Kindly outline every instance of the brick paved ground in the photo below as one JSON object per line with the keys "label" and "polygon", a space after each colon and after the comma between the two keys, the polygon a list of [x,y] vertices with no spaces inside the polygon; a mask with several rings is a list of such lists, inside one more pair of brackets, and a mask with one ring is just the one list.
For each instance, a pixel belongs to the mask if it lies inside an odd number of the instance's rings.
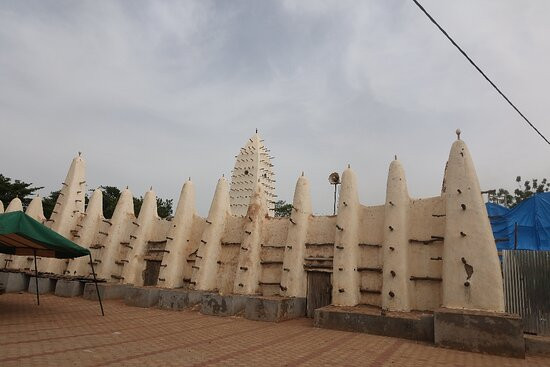
{"label": "brick paved ground", "polygon": [[178,312],[128,307],[119,301],[105,301],[106,317],[100,317],[98,304],[78,298],[67,299],[49,295],[41,296],[41,305],[37,307],[33,294],[5,294],[0,296],[0,366],[83,366],[257,366],[447,366],[550,366],[550,358],[532,357],[521,360],[448,350],[400,339],[313,328],[310,319],[293,320],[277,324],[251,321],[242,318],[205,316],[195,311]]}

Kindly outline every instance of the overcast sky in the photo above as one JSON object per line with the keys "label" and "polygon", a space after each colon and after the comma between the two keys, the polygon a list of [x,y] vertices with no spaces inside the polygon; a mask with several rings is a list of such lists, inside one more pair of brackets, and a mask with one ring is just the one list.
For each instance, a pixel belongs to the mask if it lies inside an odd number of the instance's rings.
{"label": "overcast sky", "polygon": [[[291,202],[296,180],[303,170],[311,182],[314,213],[332,212],[332,189],[326,178],[331,171],[342,171],[349,162],[359,177],[361,203],[372,205],[384,202],[388,166],[396,153],[405,166],[411,197],[426,197],[439,195],[444,166],[458,127],[472,152],[482,188],[514,187],[516,174],[526,177],[550,177],[549,147],[535,134],[409,0],[181,1],[38,1],[6,0],[0,1],[0,79],[1,173],[46,187],[41,195],[59,189],[73,157],[81,150],[86,161],[88,189],[101,185],[127,186],[139,197],[152,185],[160,197],[178,199],[182,184],[190,175],[196,186],[198,213],[207,214],[218,177],[230,174],[235,156],[257,127],[274,159],[278,197]],[[425,0],[421,2],[537,126],[549,137],[550,31],[550,0]]]}

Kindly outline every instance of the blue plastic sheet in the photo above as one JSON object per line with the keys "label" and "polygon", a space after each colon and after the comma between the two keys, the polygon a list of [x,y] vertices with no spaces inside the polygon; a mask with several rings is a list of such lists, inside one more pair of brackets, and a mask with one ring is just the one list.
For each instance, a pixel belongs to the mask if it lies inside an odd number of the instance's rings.
{"label": "blue plastic sheet", "polygon": [[511,209],[492,203],[487,203],[486,205],[494,236],[498,250],[503,250],[514,249],[515,239],[515,229],[517,223],[517,249],[534,250],[550,250],[550,192],[537,194],[528,199]]}

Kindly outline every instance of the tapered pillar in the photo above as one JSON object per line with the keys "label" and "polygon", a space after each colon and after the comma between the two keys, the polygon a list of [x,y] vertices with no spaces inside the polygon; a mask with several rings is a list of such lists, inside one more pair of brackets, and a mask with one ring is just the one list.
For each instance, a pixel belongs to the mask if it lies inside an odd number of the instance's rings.
{"label": "tapered pillar", "polygon": [[21,201],[17,196],[16,198],[12,199],[5,211],[7,213],[18,211],[23,211],[23,206]]}
{"label": "tapered pillar", "polygon": [[[103,218],[103,211],[102,192],[99,188],[94,191],[86,209],[86,214],[81,221],[81,226],[78,231],[73,237],[73,241],[85,248],[90,249],[90,246],[94,244],[94,240],[98,235]],[[70,275],[76,275],[87,276],[90,272],[89,258],[85,256],[70,260],[66,272]],[[100,259],[93,259],[96,261]],[[97,262],[93,265],[96,266]]]}
{"label": "tapered pillar", "polygon": [[230,209],[229,204],[229,188],[225,178],[221,178],[218,182],[213,201],[210,208],[207,220],[207,225],[203,233],[198,253],[198,257],[192,277],[192,283],[195,282],[195,289],[202,290],[213,290],[217,287],[216,283],[218,267],[218,260],[221,250],[221,240],[225,226],[225,221]]}
{"label": "tapered pillar", "polygon": [[127,262],[124,266],[122,276],[125,284],[131,284],[135,286],[142,286],[144,281],[143,274],[146,264],[144,258],[148,243],[155,225],[159,219],[157,212],[157,203],[155,194],[151,189],[145,194],[141,208],[137,220],[137,225],[130,238],[130,250],[127,257]]}
{"label": "tapered pillar", "polygon": [[262,187],[258,184],[255,189],[247,212],[244,227],[245,232],[241,246],[233,291],[238,294],[253,294],[258,293],[259,287],[259,282],[262,270],[260,260],[262,233],[268,211]]}
{"label": "tapered pillar", "polygon": [[[80,154],[73,159],[65,180],[62,184],[62,187],[51,216],[46,223],[52,229],[67,238],[71,238],[71,231],[75,229],[81,214],[84,213],[86,184],[85,177],[85,163]],[[43,271],[58,274],[63,274],[66,269],[67,264],[66,260],[62,259],[49,258],[43,259],[42,264]]]}
{"label": "tapered pillar", "polygon": [[312,209],[310,192],[308,179],[303,175],[297,180],[293,201],[293,209],[291,213],[290,222],[287,237],[283,265],[281,287],[285,296],[294,297],[306,297],[307,287],[307,275],[303,267],[303,260],[306,254],[305,242],[306,243],[309,220],[312,214]]}
{"label": "tapered pillar", "polygon": [[[25,212],[25,214],[42,223],[44,222],[46,218],[43,213],[42,199],[38,196],[37,196],[31,200],[31,201]],[[30,256],[14,256],[13,261],[11,265],[14,269],[25,270],[25,268],[34,269],[34,258]]]}
{"label": "tapered pillar", "polygon": [[348,167],[343,173],[338,205],[338,211],[336,229],[333,264],[333,279],[332,300],[334,305],[350,306],[354,306],[358,304],[360,299],[360,279],[357,270],[357,265],[359,257],[358,236],[359,219],[361,210],[357,191],[357,179],[355,173]]}
{"label": "tapered pillar", "polygon": [[394,160],[390,165],[387,185],[384,222],[383,265],[383,281],[381,297],[383,310],[400,311],[406,312],[410,311],[408,255],[408,229],[410,200],[404,171],[399,161]]}
{"label": "tapered pillar", "polygon": [[[16,255],[0,254],[0,255],[0,268],[13,268],[13,263],[15,256]],[[5,211],[7,213],[18,211],[23,211],[23,208],[21,200],[17,197],[13,199],[12,199]]]}
{"label": "tapered pillar", "polygon": [[178,288],[183,286],[183,278],[185,267],[190,266],[186,260],[190,252],[192,228],[194,217],[196,215],[195,200],[195,195],[193,183],[189,179],[183,186],[177,206],[176,212],[167,236],[167,241],[165,249],[168,251],[163,258],[158,281],[158,285],[167,288]]}
{"label": "tapered pillar", "polygon": [[40,222],[44,222],[46,219],[44,215],[43,208],[42,199],[40,196],[36,196],[36,197],[32,199],[30,203],[25,212],[28,215],[34,219]]}
{"label": "tapered pillar", "polygon": [[453,145],[450,152],[446,173],[444,198],[446,202],[446,220],[445,237],[443,249],[443,269],[442,296],[443,307],[504,312],[504,305],[503,286],[499,260],[485,205],[484,205],[475,168],[466,144],[458,139]]}
{"label": "tapered pillar", "polygon": [[126,187],[121,193],[112,216],[110,220],[111,224],[108,231],[108,236],[104,236],[103,240],[99,245],[100,248],[94,254],[95,258],[101,261],[95,268],[98,277],[110,281],[115,280],[112,276],[115,270],[118,266],[115,262],[120,260],[121,246],[131,246],[126,242],[132,230],[136,227],[136,219],[134,213],[133,195]]}

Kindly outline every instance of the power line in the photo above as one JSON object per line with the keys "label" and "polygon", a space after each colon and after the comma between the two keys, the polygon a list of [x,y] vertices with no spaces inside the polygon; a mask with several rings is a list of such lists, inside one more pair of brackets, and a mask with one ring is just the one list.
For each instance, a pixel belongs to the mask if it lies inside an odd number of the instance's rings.
{"label": "power line", "polygon": [[449,35],[437,22],[426,10],[417,0],[412,0],[420,9],[437,27],[447,38],[462,54],[474,67],[493,87],[512,107],[527,123],[530,127],[536,131],[538,135],[544,139],[550,146],[550,142],[529,120],[510,100],[495,84],[476,64],[466,53]]}

